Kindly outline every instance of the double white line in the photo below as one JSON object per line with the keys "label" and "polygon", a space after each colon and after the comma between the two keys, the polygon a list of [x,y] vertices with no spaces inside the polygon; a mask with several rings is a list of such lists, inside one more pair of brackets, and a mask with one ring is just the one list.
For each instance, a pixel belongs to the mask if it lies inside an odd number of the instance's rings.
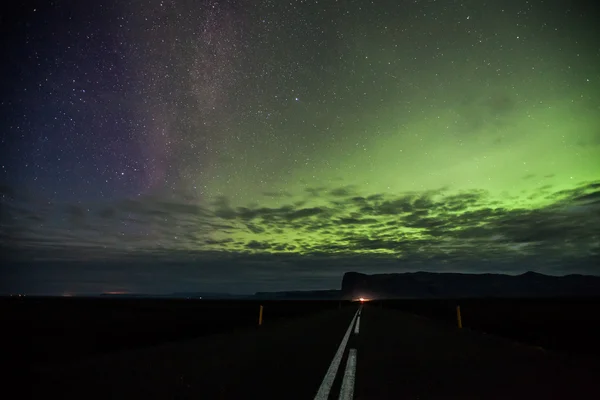
{"label": "double white line", "polygon": [[[342,359],[353,325],[354,327],[354,334],[359,334],[360,318],[362,307],[359,307],[352,320],[342,340],[316,395],[314,400],[327,400]],[[345,370],[339,397],[340,400],[350,400],[353,398],[357,355],[356,349],[350,349]],[[356,320],[356,326],[354,324]]]}

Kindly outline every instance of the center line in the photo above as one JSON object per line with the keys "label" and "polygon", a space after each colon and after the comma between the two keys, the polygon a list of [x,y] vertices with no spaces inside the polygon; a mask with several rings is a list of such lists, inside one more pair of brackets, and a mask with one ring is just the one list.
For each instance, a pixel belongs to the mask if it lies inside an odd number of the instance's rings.
{"label": "center line", "polygon": [[350,349],[343,380],[339,396],[339,400],[351,400],[353,399],[355,380],[356,360],[356,356],[357,352],[356,349]]}
{"label": "center line", "polygon": [[357,310],[343,338],[324,378],[314,399],[317,400],[327,400],[336,375],[340,364],[354,323],[359,311]]}
{"label": "center line", "polygon": [[360,318],[361,318],[360,315],[357,317],[356,326],[355,324],[354,334],[359,334]]}

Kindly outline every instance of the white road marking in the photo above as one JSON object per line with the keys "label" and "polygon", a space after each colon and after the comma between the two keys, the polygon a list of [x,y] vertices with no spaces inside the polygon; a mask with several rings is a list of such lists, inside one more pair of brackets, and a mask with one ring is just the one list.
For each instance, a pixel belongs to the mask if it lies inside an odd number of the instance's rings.
{"label": "white road marking", "polygon": [[339,400],[351,400],[353,399],[355,380],[355,376],[357,352],[356,349],[350,349],[345,371],[340,392]]}
{"label": "white road marking", "polygon": [[359,334],[360,319],[360,315],[358,315],[354,331],[354,334]]}
{"label": "white road marking", "polygon": [[324,378],[314,399],[317,400],[327,400],[336,375],[348,341],[351,331],[360,309],[355,313],[355,314],[343,338]]}

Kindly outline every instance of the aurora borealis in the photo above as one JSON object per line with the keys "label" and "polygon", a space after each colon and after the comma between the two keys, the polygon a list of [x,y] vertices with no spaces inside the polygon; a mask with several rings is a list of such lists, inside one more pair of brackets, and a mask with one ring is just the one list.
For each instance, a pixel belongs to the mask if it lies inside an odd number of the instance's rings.
{"label": "aurora borealis", "polygon": [[11,35],[3,69],[0,239],[8,261],[1,290],[39,293],[212,289],[234,292],[337,287],[344,271],[378,272],[437,271],[521,273],[530,269],[548,274],[597,273],[600,259],[600,49],[593,9],[576,2],[550,1],[256,1],[101,1],[83,5],[61,2],[22,5],[3,29]]}

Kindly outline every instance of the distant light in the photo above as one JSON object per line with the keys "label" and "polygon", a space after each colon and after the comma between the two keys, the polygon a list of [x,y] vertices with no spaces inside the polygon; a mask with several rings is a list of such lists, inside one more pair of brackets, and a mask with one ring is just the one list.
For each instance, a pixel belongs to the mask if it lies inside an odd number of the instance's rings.
{"label": "distant light", "polygon": [[362,297],[358,299],[360,300],[358,301],[364,302],[365,300],[366,299]]}

